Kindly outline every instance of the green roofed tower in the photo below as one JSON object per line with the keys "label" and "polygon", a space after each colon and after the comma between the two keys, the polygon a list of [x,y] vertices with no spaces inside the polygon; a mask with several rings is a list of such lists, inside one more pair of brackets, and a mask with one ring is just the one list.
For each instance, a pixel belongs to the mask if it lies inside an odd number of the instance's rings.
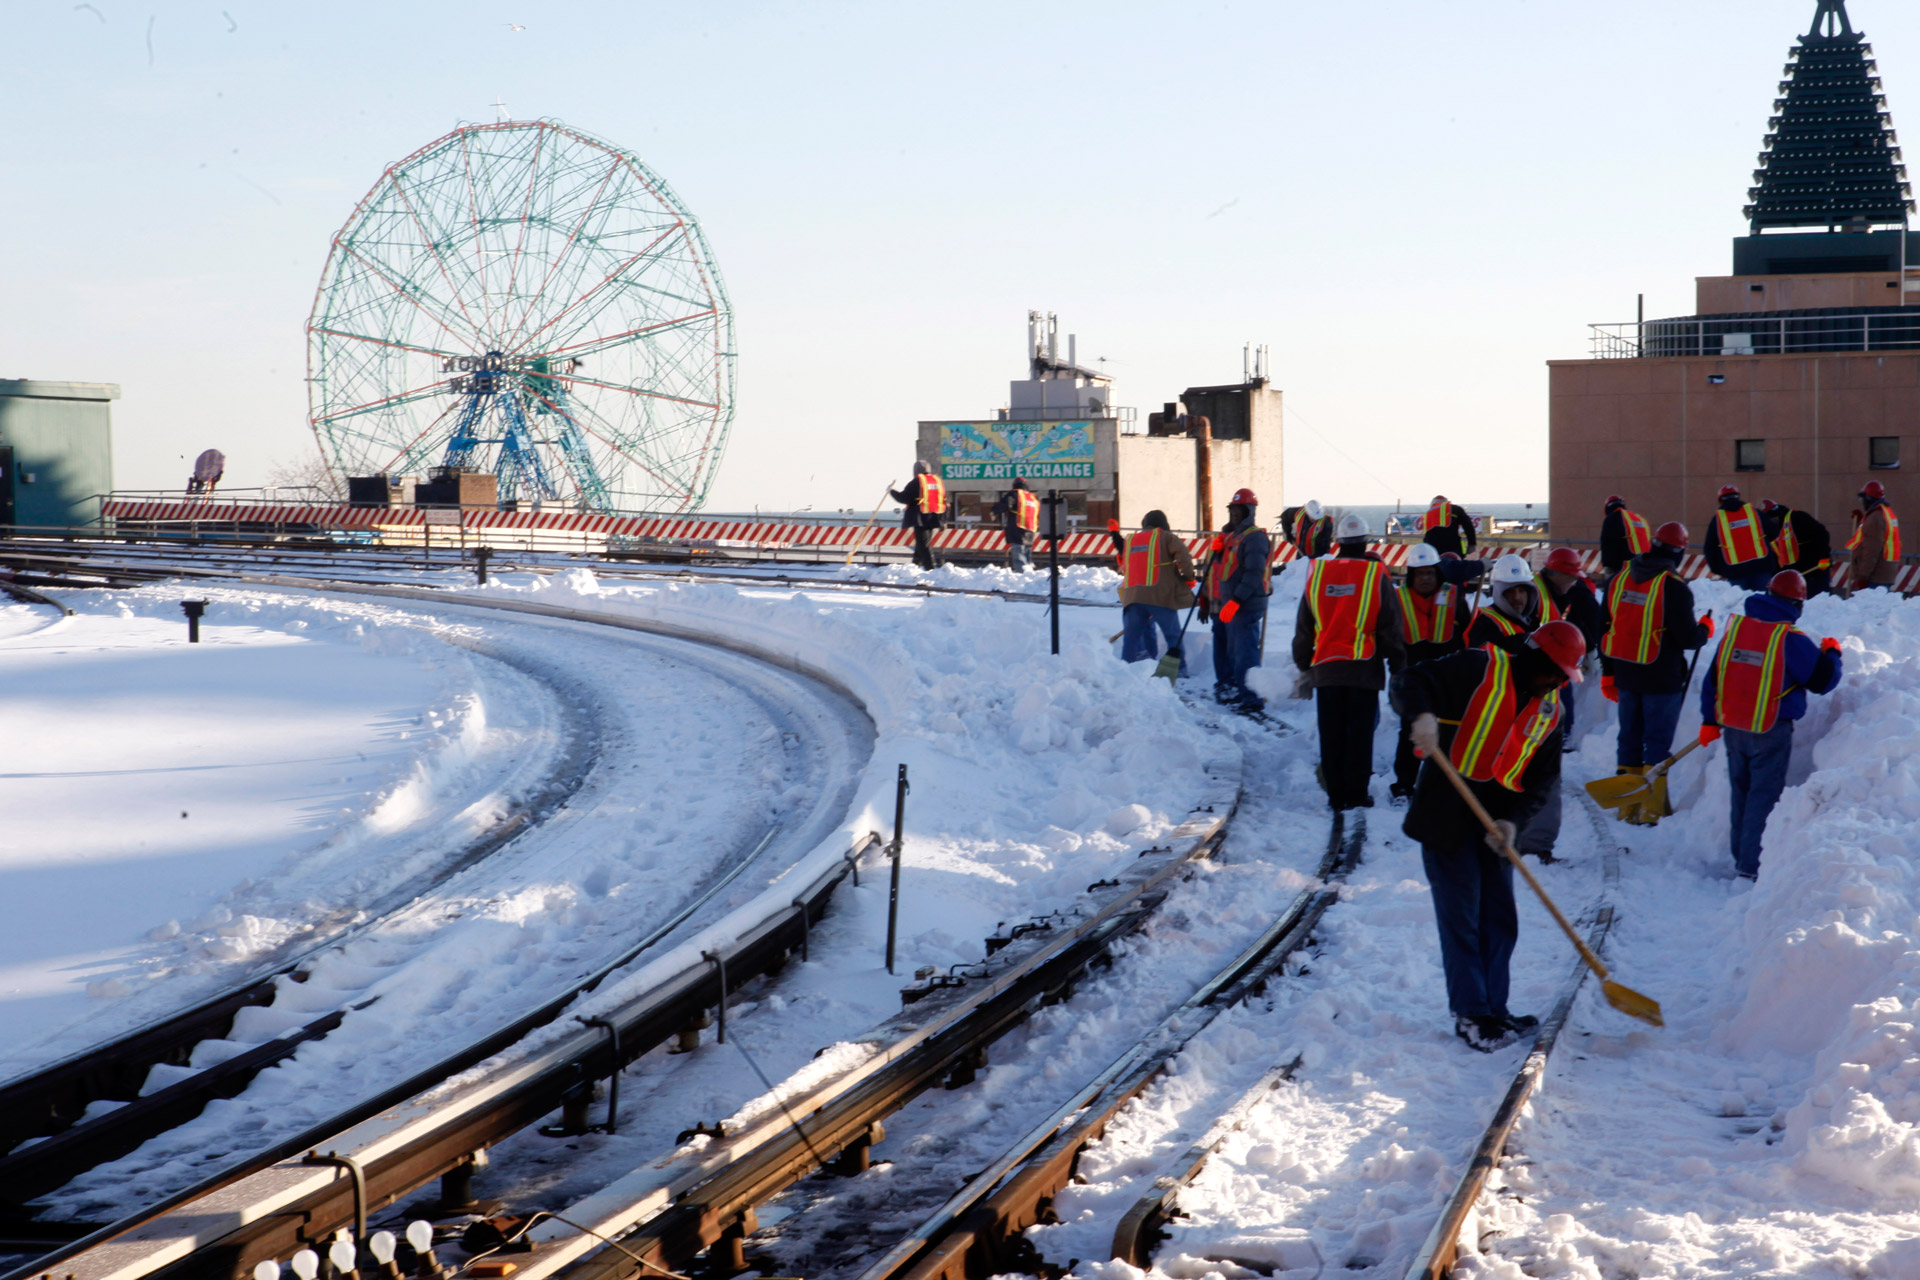
{"label": "green roofed tower", "polygon": [[1773,228],[1823,227],[1829,231],[1865,229],[1870,226],[1905,225],[1914,203],[1869,44],[1850,22],[1844,0],[1820,0],[1813,25],[1792,50],[1749,197],[1745,212],[1754,235]]}

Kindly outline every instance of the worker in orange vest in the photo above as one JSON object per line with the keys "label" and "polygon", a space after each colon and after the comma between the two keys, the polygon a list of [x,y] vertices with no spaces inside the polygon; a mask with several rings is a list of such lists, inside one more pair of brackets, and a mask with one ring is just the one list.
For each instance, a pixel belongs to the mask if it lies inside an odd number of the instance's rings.
{"label": "worker in orange vest", "polygon": [[913,532],[913,561],[916,566],[929,571],[939,566],[931,545],[931,533],[945,523],[948,497],[943,479],[923,460],[914,463],[915,478],[900,490],[889,490],[890,496],[903,504],[902,525]]}
{"label": "worker in orange vest", "polygon": [[1389,668],[1397,671],[1406,657],[1400,609],[1392,597],[1391,579],[1383,562],[1368,549],[1368,526],[1363,518],[1349,511],[1336,526],[1337,553],[1313,561],[1297,614],[1291,653],[1302,674],[1296,687],[1301,694],[1310,689],[1316,702],[1321,780],[1335,812],[1373,806],[1370,791],[1374,734],[1379,720],[1379,692],[1386,687]]}
{"label": "worker in orange vest", "polygon": [[[1463,584],[1445,581],[1442,556],[1430,545],[1423,543],[1410,548],[1404,584],[1395,593],[1408,666],[1444,657],[1464,648],[1468,593]],[[1419,765],[1403,726],[1397,745],[1390,795],[1396,804],[1410,799]]]}
{"label": "worker in orange vest", "polygon": [[1600,534],[1600,548],[1603,573],[1609,579],[1623,568],[1633,556],[1643,554],[1651,549],[1651,525],[1645,517],[1627,508],[1624,498],[1611,494],[1606,500]]}
{"label": "worker in orange vest", "polygon": [[1705,551],[1708,567],[1716,575],[1749,591],[1762,591],[1780,567],[1766,535],[1764,523],[1758,511],[1744,499],[1736,486],[1729,484],[1721,488]]}
{"label": "worker in orange vest", "polygon": [[1477,538],[1472,518],[1463,509],[1452,503],[1443,495],[1436,495],[1420,522],[1424,542],[1443,554],[1465,555],[1477,546]]}
{"label": "worker in orange vest", "polygon": [[1796,627],[1808,593],[1802,575],[1786,569],[1777,574],[1765,592],[1747,597],[1743,614],[1731,619],[1701,686],[1701,745],[1724,739],[1731,786],[1731,849],[1737,876],[1749,880],[1757,878],[1765,823],[1784,789],[1792,745],[1794,723],[1806,714],[1806,693],[1826,694],[1838,685],[1842,675],[1841,642],[1829,637],[1817,645]]}
{"label": "worker in orange vest", "polygon": [[1037,537],[1040,519],[1041,501],[1030,489],[1024,478],[1015,478],[1012,489],[1004,493],[992,509],[992,514],[1001,518],[1008,551],[1008,565],[1015,572],[1024,572],[1031,568],[1031,544]]}
{"label": "worker in orange vest", "polygon": [[1157,508],[1144,514],[1141,530],[1129,536],[1121,535],[1117,521],[1109,521],[1109,534],[1119,555],[1122,580],[1119,594],[1123,609],[1122,660],[1130,663],[1158,657],[1154,627],[1164,635],[1168,651],[1181,655],[1180,676],[1188,674],[1181,642],[1179,611],[1195,604],[1192,588],[1197,575],[1186,542],[1171,532],[1167,516]]}
{"label": "worker in orange vest", "polygon": [[1864,507],[1854,514],[1854,531],[1846,546],[1850,554],[1849,580],[1844,595],[1850,595],[1854,589],[1894,586],[1902,552],[1898,518],[1886,501],[1884,485],[1877,480],[1867,482],[1858,494]]}
{"label": "worker in orange vest", "polygon": [[[1559,790],[1561,766],[1560,705],[1566,683],[1580,681],[1585,642],[1571,622],[1547,622],[1529,635],[1516,655],[1492,646],[1468,650],[1410,668],[1395,683],[1396,707],[1407,722],[1414,748],[1427,759],[1443,750],[1507,841]],[[1539,1019],[1509,1010],[1510,962],[1519,931],[1511,865],[1442,772],[1430,764],[1422,766],[1402,832],[1420,844],[1438,929],[1448,1000],[1457,1036],[1475,1051],[1493,1052],[1534,1031]]]}
{"label": "worker in orange vest", "polygon": [[1257,497],[1251,489],[1242,487],[1228,500],[1229,527],[1215,538],[1211,547],[1199,607],[1201,619],[1212,621],[1217,701],[1256,714],[1265,702],[1246,685],[1247,672],[1262,663],[1262,639],[1272,582],[1272,548],[1269,536],[1257,523]]}
{"label": "worker in orange vest", "polygon": [[1808,511],[1791,508],[1768,499],[1761,502],[1760,511],[1764,528],[1781,569],[1799,571],[1805,582],[1809,599],[1831,589],[1832,551],[1830,534],[1826,526]]}

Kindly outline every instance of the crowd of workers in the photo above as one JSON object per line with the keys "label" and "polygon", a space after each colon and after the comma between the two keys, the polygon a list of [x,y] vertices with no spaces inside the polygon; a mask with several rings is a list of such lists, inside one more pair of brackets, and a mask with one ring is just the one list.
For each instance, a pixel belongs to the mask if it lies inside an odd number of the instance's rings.
{"label": "crowd of workers", "polygon": [[[1671,813],[1663,780],[1696,662],[1717,631],[1712,615],[1701,616],[1682,569],[1691,534],[1679,521],[1654,525],[1616,496],[1605,501],[1597,583],[1571,548],[1553,548],[1538,571],[1515,553],[1479,560],[1473,519],[1441,495],[1429,506],[1397,586],[1357,512],[1333,516],[1314,500],[1283,512],[1276,527],[1307,573],[1291,641],[1296,696],[1316,702],[1320,781],[1335,812],[1371,807],[1372,756],[1383,691],[1401,722],[1389,795],[1408,809],[1402,830],[1419,843],[1432,891],[1455,1033],[1474,1049],[1492,1051],[1529,1032],[1536,1021],[1508,1009],[1509,961],[1518,935],[1511,866],[1501,845],[1550,863],[1561,822],[1561,756],[1571,739],[1575,705],[1565,689],[1597,662],[1603,697],[1617,706],[1617,773],[1649,777],[1617,811],[1625,821],[1652,825]],[[1751,593],[1727,624],[1700,687],[1700,745],[1724,744],[1731,790],[1731,851],[1736,876],[1757,878],[1764,824],[1784,789],[1795,722],[1805,715],[1807,693],[1827,694],[1841,681],[1840,642],[1812,639],[1794,627],[1809,596],[1893,585],[1901,554],[1898,520],[1877,480],[1861,488],[1843,585],[1834,587],[1832,538],[1813,514],[1764,500],[1756,508],[1732,484],[1721,489],[1703,554],[1711,572]],[[1123,659],[1154,659],[1162,639],[1185,675],[1183,608],[1212,628],[1215,699],[1255,716],[1264,708],[1247,675],[1261,664],[1276,555],[1250,488],[1231,496],[1226,529],[1208,539],[1199,564],[1160,510],[1147,513],[1135,533],[1108,526],[1122,577]],[[899,498],[906,506],[918,564],[933,566],[926,533],[945,515],[944,485],[923,464]],[[1039,499],[1019,480],[997,503],[1013,568],[1026,568],[1039,527]],[[1443,752],[1494,826],[1486,830],[1452,780],[1423,760]]]}

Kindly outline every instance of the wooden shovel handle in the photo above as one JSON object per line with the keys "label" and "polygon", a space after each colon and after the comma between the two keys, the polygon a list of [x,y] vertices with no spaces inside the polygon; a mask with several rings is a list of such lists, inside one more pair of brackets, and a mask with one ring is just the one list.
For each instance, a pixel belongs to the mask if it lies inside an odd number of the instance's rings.
{"label": "wooden shovel handle", "polygon": [[1688,744],[1649,772],[1646,776],[1649,784],[1655,779],[1665,775],[1670,768],[1702,744],[1697,739]]}
{"label": "wooden shovel handle", "polygon": [[1437,751],[1425,757],[1441,769],[1464,801],[1490,834],[1498,840],[1498,849],[1522,875],[1576,948],[1583,960],[1598,977],[1605,981],[1609,975],[1608,969],[1593,952],[1546,892],[1516,852],[1500,833],[1499,828],[1443,751]]}

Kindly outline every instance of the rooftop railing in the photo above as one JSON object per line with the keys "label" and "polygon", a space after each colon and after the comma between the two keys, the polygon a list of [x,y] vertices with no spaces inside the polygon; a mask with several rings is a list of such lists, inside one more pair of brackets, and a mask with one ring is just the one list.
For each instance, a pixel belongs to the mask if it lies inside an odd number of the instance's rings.
{"label": "rooftop railing", "polygon": [[1618,359],[1920,350],[1920,309],[1888,308],[1855,312],[1773,313],[1742,316],[1708,316],[1590,325],[1591,358],[1604,360]]}

